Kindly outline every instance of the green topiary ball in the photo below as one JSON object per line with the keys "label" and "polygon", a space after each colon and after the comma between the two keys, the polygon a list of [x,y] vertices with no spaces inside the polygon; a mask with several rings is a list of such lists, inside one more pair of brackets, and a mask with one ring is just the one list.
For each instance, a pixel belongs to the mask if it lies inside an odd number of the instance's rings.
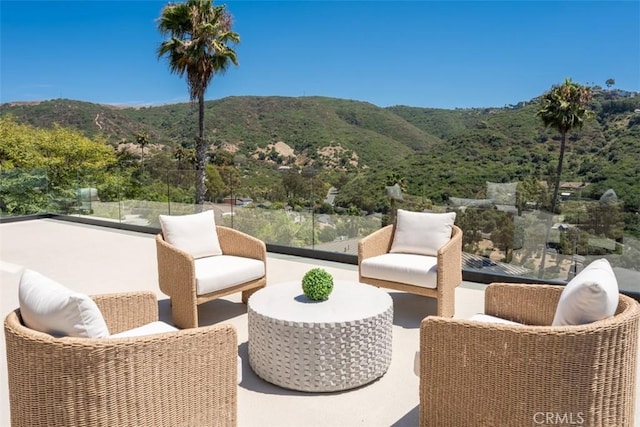
{"label": "green topiary ball", "polygon": [[302,288],[306,297],[314,301],[322,301],[327,300],[329,295],[333,289],[333,276],[321,268],[315,268],[308,271],[304,276],[302,280]]}

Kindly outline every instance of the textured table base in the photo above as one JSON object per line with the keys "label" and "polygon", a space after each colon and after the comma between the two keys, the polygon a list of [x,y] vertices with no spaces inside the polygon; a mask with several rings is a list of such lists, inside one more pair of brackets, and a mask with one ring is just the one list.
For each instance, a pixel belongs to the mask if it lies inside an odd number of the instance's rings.
{"label": "textured table base", "polygon": [[282,320],[263,315],[248,307],[249,357],[250,365],[257,375],[267,381],[285,388],[303,391],[324,392],[343,390],[357,387],[366,384],[383,375],[389,367],[392,353],[392,333],[393,307],[391,302],[385,310],[374,316],[356,320],[341,322],[296,322]]}

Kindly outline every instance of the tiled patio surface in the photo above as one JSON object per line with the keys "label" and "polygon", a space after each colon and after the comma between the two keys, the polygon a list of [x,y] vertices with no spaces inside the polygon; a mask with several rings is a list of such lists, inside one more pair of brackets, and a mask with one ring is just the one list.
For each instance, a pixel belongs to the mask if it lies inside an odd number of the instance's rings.
{"label": "tiled patio surface", "polygon": [[[418,379],[413,372],[414,353],[418,348],[420,320],[436,311],[434,301],[429,298],[390,291],[394,306],[393,337],[393,356],[389,370],[382,378],[357,389],[332,393],[306,393],[287,390],[267,383],[255,375],[248,364],[246,306],[240,302],[240,294],[201,305],[199,311],[201,326],[225,321],[234,324],[238,330],[239,354],[243,361],[242,376],[238,397],[238,420],[240,426],[254,427],[349,426],[415,426],[418,422]],[[151,235],[45,219],[0,225],[0,302],[2,318],[18,306],[17,289],[20,268],[25,267],[38,271],[76,290],[90,294],[150,290],[158,295],[161,319],[171,323],[168,299],[159,290],[157,280],[155,242]],[[321,265],[337,279],[357,280],[357,266],[273,254],[268,255],[268,286],[284,281],[299,280],[308,269]],[[465,282],[456,291],[456,317],[465,318],[483,310],[483,285]],[[0,344],[0,426],[10,426],[4,336]]]}

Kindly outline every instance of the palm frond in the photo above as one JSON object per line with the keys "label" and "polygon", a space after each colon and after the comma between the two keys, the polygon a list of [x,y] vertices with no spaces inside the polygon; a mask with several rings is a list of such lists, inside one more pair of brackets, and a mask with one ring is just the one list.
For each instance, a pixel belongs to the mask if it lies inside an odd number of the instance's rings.
{"label": "palm frond", "polygon": [[158,20],[158,29],[162,33],[171,37],[162,43],[158,49],[158,57],[167,57],[169,61],[169,67],[172,72],[182,76],[186,75],[191,99],[195,100],[206,91],[208,85],[216,73],[224,73],[232,63],[238,65],[237,54],[231,46],[240,42],[240,36],[231,30],[232,19],[225,6],[215,6],[208,0],[189,0],[184,3],[169,4],[163,10],[161,16]]}
{"label": "palm frond", "polygon": [[563,134],[573,129],[582,127],[585,119],[590,118],[593,114],[589,107],[592,96],[591,88],[577,84],[570,79],[566,79],[562,85],[555,86],[548,92],[543,95],[541,101],[541,106],[536,115],[540,117],[545,126],[554,128]]}

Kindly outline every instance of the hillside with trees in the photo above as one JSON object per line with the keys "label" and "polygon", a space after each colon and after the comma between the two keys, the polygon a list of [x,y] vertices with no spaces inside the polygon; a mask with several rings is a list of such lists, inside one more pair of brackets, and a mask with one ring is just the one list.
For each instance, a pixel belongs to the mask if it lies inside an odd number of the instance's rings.
{"label": "hillside with trees", "polygon": [[[318,97],[231,97],[205,103],[206,135],[209,145],[209,199],[223,198],[234,178],[237,193],[257,200],[266,199],[296,206],[308,205],[308,186],[301,184],[302,171],[313,169],[315,192],[324,195],[330,186],[339,189],[334,208],[354,208],[368,212],[388,212],[389,200],[385,192],[385,181],[392,173],[403,177],[406,184],[404,207],[424,208],[434,204],[445,204],[451,197],[483,199],[488,182],[521,182],[533,187],[553,182],[560,136],[551,129],[545,128],[536,116],[538,99],[503,108],[445,110],[403,106],[383,108],[359,101]],[[93,140],[112,147],[116,154],[118,170],[151,182],[166,180],[167,170],[193,170],[193,149],[197,128],[197,115],[193,104],[187,103],[147,107],[117,107],[60,99],[35,103],[0,104],[0,117],[39,128],[53,129],[55,125],[74,130]],[[591,107],[596,115],[581,130],[569,133],[562,180],[587,183],[580,197],[597,200],[611,187],[623,202],[626,230],[636,235],[640,234],[637,218],[640,202],[640,94],[595,87]],[[526,193],[521,185],[519,206],[534,202],[541,207],[549,206],[549,197],[543,186]],[[148,136],[143,172],[139,167],[142,152],[136,144],[142,131]],[[166,197],[144,187],[137,196],[153,199]],[[4,141],[0,141],[3,170],[13,164],[7,157]],[[184,189],[184,197],[188,202],[190,190]],[[320,207],[322,196],[314,202]]]}

